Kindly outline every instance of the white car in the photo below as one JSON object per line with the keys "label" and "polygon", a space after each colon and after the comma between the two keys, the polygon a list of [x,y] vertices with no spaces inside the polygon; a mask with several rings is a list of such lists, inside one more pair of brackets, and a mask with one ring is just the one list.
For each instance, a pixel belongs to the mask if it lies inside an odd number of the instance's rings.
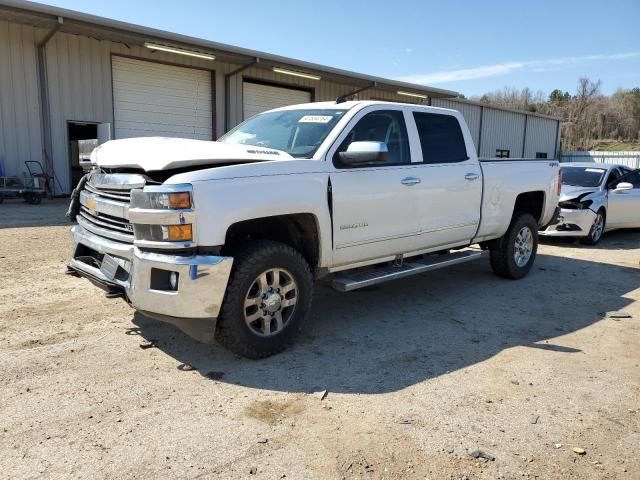
{"label": "white car", "polygon": [[571,163],[561,165],[563,177],[561,194],[559,204],[561,208],[557,222],[540,231],[540,236],[557,237],[579,237],[584,244],[595,245],[600,241],[604,232],[624,228],[640,228],[640,170],[633,170],[624,165],[591,163]]}
{"label": "white car", "polygon": [[560,187],[558,161],[543,159],[479,159],[464,117],[455,110],[396,103],[335,101],[292,106],[259,114],[235,128],[217,142],[166,138],[139,138],[110,141],[93,150],[93,169],[74,192],[69,214],[79,222],[73,227],[74,249],[69,272],[85,277],[151,317],[174,323],[191,335],[207,343],[215,338],[237,354],[254,358],[264,357],[284,349],[300,330],[310,309],[315,278],[332,275],[335,289],[346,291],[488,256],[496,275],[516,280],[528,274],[536,257],[538,228],[550,222],[556,212]]}

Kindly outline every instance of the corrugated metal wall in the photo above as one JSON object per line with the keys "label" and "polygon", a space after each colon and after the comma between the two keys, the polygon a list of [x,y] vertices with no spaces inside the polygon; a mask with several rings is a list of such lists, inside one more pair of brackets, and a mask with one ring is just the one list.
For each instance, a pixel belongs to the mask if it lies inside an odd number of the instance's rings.
{"label": "corrugated metal wall", "polygon": [[42,142],[40,120],[40,106],[37,79],[36,45],[38,38],[36,29],[32,27],[0,20],[0,159],[5,175],[22,175],[26,170],[23,162],[31,160],[38,161],[42,160]]}
{"label": "corrugated metal wall", "polygon": [[213,62],[192,57],[161,52],[153,52],[146,48],[105,41],[100,41],[86,37],[62,33],[57,33],[46,47],[53,145],[52,156],[55,160],[56,174],[65,192],[69,192],[69,159],[67,133],[67,121],[106,122],[113,123],[112,69],[111,60],[112,55],[120,55],[184,66],[192,66],[216,71],[216,137],[223,133],[224,103],[224,87],[220,80],[226,72],[236,66],[217,61]]}
{"label": "corrugated metal wall", "polygon": [[546,153],[548,158],[555,158],[555,148],[556,132],[558,121],[556,120],[532,116],[528,115],[524,156],[528,158],[535,158],[537,152]]}
{"label": "corrugated metal wall", "polygon": [[[482,106],[462,100],[442,99],[432,99],[433,106],[455,109],[462,113],[470,129],[476,148],[480,145],[481,152],[477,153],[481,157],[495,157],[497,148],[510,150],[510,157],[518,157],[535,158],[538,152],[546,152],[548,158],[556,158],[556,140],[558,121],[550,118],[545,118],[530,114],[511,112],[486,106]],[[525,114],[527,118],[526,133],[526,140],[523,153],[523,136],[525,128]],[[479,141],[482,133],[482,142]]]}
{"label": "corrugated metal wall", "polygon": [[[52,151],[55,173],[65,193],[70,192],[67,121],[113,123],[112,72],[111,55],[120,55],[183,66],[192,66],[215,71],[215,126],[216,138],[225,132],[225,94],[224,75],[239,66],[217,60],[213,62],[201,59],[151,50],[145,48],[57,32],[47,46],[46,57],[51,121]],[[0,127],[0,156],[6,173],[11,175],[20,174],[24,169],[23,162],[27,160],[43,160],[36,52],[37,41],[45,36],[46,30],[0,20]],[[432,105],[458,109],[468,122],[476,145],[481,142],[480,156],[493,157],[497,148],[509,149],[513,158],[521,155],[524,124],[524,114],[506,112],[455,100],[433,99]],[[316,81],[279,74],[264,68],[250,68],[232,78],[230,84],[229,128],[242,121],[243,115],[242,82],[244,78],[307,88],[314,92],[314,101],[332,100],[358,89],[358,85],[341,84],[324,80]],[[527,155],[535,156],[536,151],[546,151],[549,157],[554,157],[556,139],[555,121],[529,116],[526,150]],[[411,103],[424,103],[420,100],[383,90],[369,89],[356,95],[361,100],[373,99]],[[480,110],[484,112],[480,139]]]}
{"label": "corrugated metal wall", "polygon": [[[243,121],[243,102],[242,85],[244,79],[261,81],[284,87],[289,86],[308,89],[312,92],[312,98],[316,101],[330,101],[361,88],[356,85],[337,83],[325,80],[318,81],[290,76],[276,73],[268,69],[252,67],[233,77],[230,83],[230,128]],[[416,99],[391,92],[373,89],[368,89],[357,94],[357,98],[361,100],[375,99],[380,100],[410,103],[416,103]]]}
{"label": "corrugated metal wall", "polygon": [[[56,173],[65,192],[69,191],[67,121],[108,122],[113,123],[112,79],[111,55],[120,55],[183,66],[190,66],[214,70],[216,74],[216,138],[224,133],[224,110],[225,106],[224,75],[239,66],[216,60],[212,62],[196,58],[151,50],[135,46],[128,47],[122,44],[63,33],[57,33],[47,46],[47,61],[53,141],[52,156],[55,160]],[[315,94],[315,101],[331,100],[357,89],[357,86],[324,81],[316,81],[279,74],[266,69],[253,68],[233,77],[230,83],[230,128],[243,120],[242,87],[243,77],[312,89]],[[372,96],[391,101],[407,101],[408,97],[403,97],[394,93],[369,90],[358,95],[362,100]]]}
{"label": "corrugated metal wall", "polygon": [[480,152],[478,152],[479,157],[489,158],[496,157],[496,149],[504,149],[510,151],[510,157],[521,157],[522,153],[524,130],[525,118],[525,114],[514,113],[485,107],[483,115]]}
{"label": "corrugated metal wall", "polygon": [[482,107],[475,105],[453,100],[443,99],[436,99],[438,98],[432,100],[432,106],[453,109],[460,111],[465,119],[471,132],[474,143],[477,148],[480,137]]}

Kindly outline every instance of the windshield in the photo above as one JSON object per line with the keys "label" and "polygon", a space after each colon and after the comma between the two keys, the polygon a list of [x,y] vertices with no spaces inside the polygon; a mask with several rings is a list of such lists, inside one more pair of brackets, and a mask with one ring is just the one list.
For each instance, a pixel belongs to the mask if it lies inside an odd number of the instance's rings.
{"label": "windshield", "polygon": [[562,167],[563,181],[562,180],[563,185],[586,187],[599,187],[606,172],[606,169],[586,167]]}
{"label": "windshield", "polygon": [[243,144],[271,148],[283,151],[297,158],[311,158],[332,129],[348,110],[307,109],[301,110],[296,109],[264,113],[253,117],[236,127],[219,139],[219,142],[229,144]]}

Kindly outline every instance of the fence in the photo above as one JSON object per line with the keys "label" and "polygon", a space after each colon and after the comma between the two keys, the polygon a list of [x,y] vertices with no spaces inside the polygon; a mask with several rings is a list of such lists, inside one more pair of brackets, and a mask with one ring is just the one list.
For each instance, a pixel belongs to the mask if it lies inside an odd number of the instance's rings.
{"label": "fence", "polygon": [[568,151],[560,153],[560,162],[587,162],[608,163],[625,165],[631,168],[640,168],[640,151],[613,152],[603,151]]}

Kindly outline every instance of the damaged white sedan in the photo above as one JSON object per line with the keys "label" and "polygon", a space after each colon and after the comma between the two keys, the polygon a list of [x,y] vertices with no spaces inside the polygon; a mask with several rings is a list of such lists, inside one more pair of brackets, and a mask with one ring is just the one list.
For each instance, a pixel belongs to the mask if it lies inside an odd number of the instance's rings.
{"label": "damaged white sedan", "polygon": [[640,170],[633,170],[623,165],[591,163],[573,163],[561,166],[563,178],[561,194],[559,203],[560,211],[557,221],[539,232],[540,236],[557,236],[579,237],[582,243],[595,246],[606,231],[623,228],[640,228]]}

